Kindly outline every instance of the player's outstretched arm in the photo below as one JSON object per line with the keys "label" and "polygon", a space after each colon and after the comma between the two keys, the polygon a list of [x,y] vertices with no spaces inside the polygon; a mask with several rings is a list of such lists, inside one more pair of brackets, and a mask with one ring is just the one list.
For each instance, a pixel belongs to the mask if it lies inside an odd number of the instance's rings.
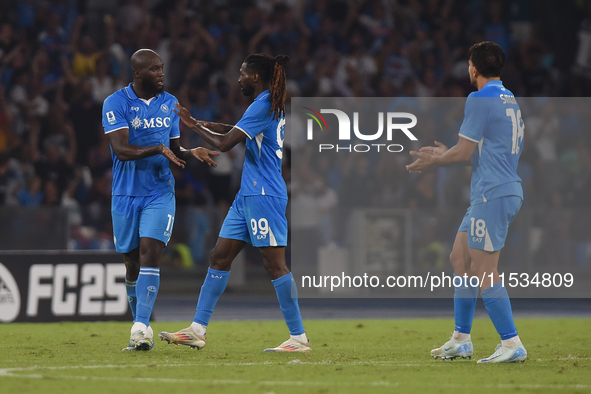
{"label": "player's outstretched arm", "polygon": [[187,109],[176,103],[177,110],[173,109],[173,111],[179,115],[182,122],[195,131],[209,144],[223,152],[225,152],[231,149],[237,144],[247,138],[246,134],[241,130],[233,126],[231,128],[227,133],[223,134],[215,132],[203,126],[202,122],[197,121],[192,117]]}
{"label": "player's outstretched arm", "polygon": [[417,160],[411,164],[406,166],[407,170],[412,173],[420,173],[431,170],[438,166],[444,166],[454,164],[463,163],[469,161],[474,153],[477,143],[461,137],[460,136],[458,144],[449,149],[443,144],[436,142],[437,147],[424,147],[418,151],[409,151],[411,156],[417,157]]}
{"label": "player's outstretched arm", "polygon": [[168,158],[169,160],[184,169],[185,161],[180,159],[167,147],[163,144],[145,147],[129,144],[129,128],[123,128],[106,134],[113,151],[119,160],[124,161],[136,160],[156,155],[161,154]]}
{"label": "player's outstretched arm", "polygon": [[193,157],[200,161],[205,163],[213,167],[218,166],[211,156],[218,156],[221,152],[212,151],[208,149],[200,147],[195,148],[187,150],[180,145],[180,138],[170,139],[170,145],[171,149],[175,155],[181,158],[186,161]]}
{"label": "player's outstretched arm", "polygon": [[192,117],[189,111],[178,103],[175,103],[176,109],[173,108],[173,111],[178,114],[182,122],[188,127],[195,130],[196,125],[200,125],[216,133],[220,133],[225,134],[229,132],[233,127],[232,125],[224,124],[223,123],[209,122],[198,120]]}
{"label": "player's outstretched arm", "polygon": [[226,124],[213,122],[209,122],[198,120],[196,120],[197,123],[206,128],[209,129],[214,132],[224,134],[229,132],[229,131],[235,126]]}

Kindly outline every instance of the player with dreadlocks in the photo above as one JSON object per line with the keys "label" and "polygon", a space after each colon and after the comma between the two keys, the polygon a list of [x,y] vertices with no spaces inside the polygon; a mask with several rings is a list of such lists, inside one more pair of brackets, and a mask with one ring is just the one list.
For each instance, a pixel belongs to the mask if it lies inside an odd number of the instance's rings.
{"label": "player with dreadlocks", "polygon": [[287,220],[285,215],[288,198],[286,186],[281,174],[285,121],[284,114],[286,95],[286,79],[284,66],[290,60],[285,54],[274,57],[264,54],[250,54],[241,65],[238,82],[244,95],[254,97],[254,101],[247,109],[239,122],[234,126],[217,123],[198,121],[191,116],[188,110],[177,104],[178,113],[183,123],[195,131],[207,142],[224,153],[246,139],[246,152],[240,189],[225,219],[216,244],[210,256],[210,266],[200,293],[195,316],[190,327],[174,333],[162,332],[160,338],[174,344],[181,344],[200,349],[206,345],[206,329],[217,301],[226,287],[232,262],[245,245],[249,243],[258,248],[263,258],[263,263],[273,282],[282,312],[290,332],[290,338],[279,346],[264,350],[271,352],[306,352],[311,350],[303,325],[298,303],[296,284],[286,264],[285,249],[287,242]]}

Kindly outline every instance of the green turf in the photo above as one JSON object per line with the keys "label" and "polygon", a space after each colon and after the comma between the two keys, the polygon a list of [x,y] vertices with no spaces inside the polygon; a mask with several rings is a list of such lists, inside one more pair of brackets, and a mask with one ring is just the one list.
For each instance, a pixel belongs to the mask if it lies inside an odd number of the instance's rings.
{"label": "green turf", "polygon": [[[511,392],[530,393],[556,392],[567,393],[587,393],[591,391],[591,342],[589,338],[590,319],[567,318],[561,319],[517,319],[516,323],[530,357],[524,364],[477,365],[475,360],[440,361],[429,358],[429,350],[445,342],[454,325],[451,319],[353,320],[306,321],[305,325],[314,350],[308,354],[263,353],[262,349],[280,343],[288,337],[284,322],[214,322],[210,325],[207,347],[199,351],[158,341],[153,352],[121,352],[128,339],[129,323],[113,323],[0,324],[0,393],[123,393],[127,394],[166,393],[277,393],[443,393],[471,393],[475,388]],[[473,337],[476,358],[486,357],[493,352],[498,340],[490,320],[478,319],[474,322]],[[155,322],[153,326],[155,332],[185,328],[183,323]]]}

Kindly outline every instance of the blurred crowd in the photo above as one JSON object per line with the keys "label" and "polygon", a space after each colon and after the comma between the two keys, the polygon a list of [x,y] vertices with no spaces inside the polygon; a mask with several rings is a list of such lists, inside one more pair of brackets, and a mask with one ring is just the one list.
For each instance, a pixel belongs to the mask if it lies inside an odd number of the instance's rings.
{"label": "blurred crowd", "polygon": [[[80,247],[90,247],[84,242],[95,237],[111,240],[109,210],[111,183],[111,153],[101,125],[101,104],[108,95],[131,82],[129,58],[138,48],[152,48],[165,63],[165,87],[198,119],[234,124],[250,103],[239,91],[237,81],[241,61],[250,53],[287,54],[288,97],[337,96],[366,97],[464,97],[472,90],[467,75],[467,50],[475,41],[492,40],[502,46],[508,56],[503,81],[517,96],[588,96],[591,91],[591,36],[590,1],[573,0],[285,0],[0,0],[0,204],[12,206],[67,206],[73,213],[70,220]],[[468,173],[462,169],[444,170],[418,177],[406,175],[402,162],[369,161],[358,155],[339,168],[342,187],[328,201],[406,208],[441,208],[467,205]],[[590,206],[583,194],[591,191],[591,142],[583,135],[565,142],[565,130],[542,122],[538,129],[528,127],[521,171],[531,207]],[[218,167],[211,169],[193,161],[184,172],[174,167],[178,205],[228,207],[238,187],[245,148],[239,146],[218,158]],[[379,174],[393,180],[379,201],[348,201],[347,188],[371,188],[375,178],[366,174]],[[191,147],[203,144],[197,135],[181,128],[182,146]],[[285,168],[288,183],[290,139],[288,123]],[[543,185],[549,175],[557,180],[550,189]],[[443,141],[454,145],[453,137]],[[548,190],[541,197],[537,190]],[[561,168],[569,174],[561,177]]]}

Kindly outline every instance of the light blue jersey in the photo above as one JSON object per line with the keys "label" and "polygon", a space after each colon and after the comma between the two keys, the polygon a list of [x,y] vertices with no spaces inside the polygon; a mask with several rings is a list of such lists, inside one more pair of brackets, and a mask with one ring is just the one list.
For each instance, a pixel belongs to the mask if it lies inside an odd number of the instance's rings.
{"label": "light blue jersey", "polygon": [[241,119],[235,126],[247,134],[245,161],[244,163],[240,190],[238,194],[243,196],[260,195],[265,195],[283,198],[287,199],[287,190],[282,175],[281,165],[283,154],[283,146],[285,127],[285,117],[275,120],[270,112],[272,102],[269,90],[260,93],[248,108]]}
{"label": "light blue jersey", "polygon": [[521,115],[521,111],[513,94],[503,86],[501,81],[490,81],[479,91],[470,93],[466,101],[464,119],[459,132],[460,136],[479,144],[472,157],[471,206],[495,198],[505,196],[516,196],[523,198],[521,180],[516,171],[524,140],[524,125]]}
{"label": "light blue jersey", "polygon": [[[171,110],[178,100],[173,96],[165,92],[159,94],[148,101],[137,97],[131,84],[117,91],[104,100],[102,122],[106,134],[124,128],[129,128],[129,144],[140,146],[153,146],[163,144],[170,148],[170,138],[180,138],[179,125],[179,116]],[[120,161],[112,151],[113,167],[113,173],[112,194],[128,196],[151,196],[174,192],[174,179],[170,170],[169,161],[166,157],[160,154],[137,160]]]}

